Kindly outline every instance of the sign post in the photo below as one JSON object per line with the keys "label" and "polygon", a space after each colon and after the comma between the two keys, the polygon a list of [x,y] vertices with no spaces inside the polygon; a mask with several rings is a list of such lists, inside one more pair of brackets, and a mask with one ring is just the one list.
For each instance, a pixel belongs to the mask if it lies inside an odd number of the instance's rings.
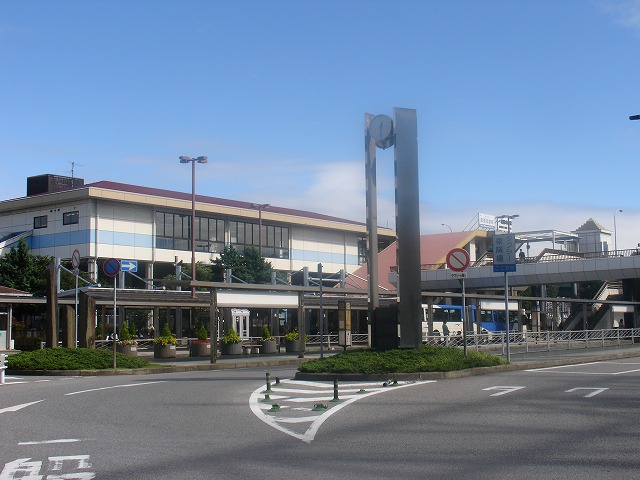
{"label": "sign post", "polygon": [[466,306],[465,286],[466,270],[470,263],[470,257],[468,252],[461,248],[454,248],[447,254],[446,261],[447,265],[452,271],[452,278],[460,278],[462,289],[462,307],[461,311],[463,330],[463,342],[464,356],[467,357],[467,329]]}
{"label": "sign post", "polygon": [[506,341],[507,361],[510,361],[509,319],[508,283],[508,272],[516,272],[516,263],[515,234],[509,233],[494,236],[493,249],[494,255],[493,272],[503,272],[505,284],[504,290],[505,304],[505,319]]}
{"label": "sign post", "polygon": [[116,343],[117,319],[116,314],[117,310],[116,299],[117,277],[120,270],[120,262],[114,258],[110,258],[104,261],[103,270],[106,275],[114,279],[113,308],[113,367],[115,371],[117,366],[116,357]]}
{"label": "sign post", "polygon": [[78,348],[78,282],[80,259],[80,253],[78,249],[74,249],[72,256],[72,266],[74,271],[75,279],[75,341],[74,348]]}

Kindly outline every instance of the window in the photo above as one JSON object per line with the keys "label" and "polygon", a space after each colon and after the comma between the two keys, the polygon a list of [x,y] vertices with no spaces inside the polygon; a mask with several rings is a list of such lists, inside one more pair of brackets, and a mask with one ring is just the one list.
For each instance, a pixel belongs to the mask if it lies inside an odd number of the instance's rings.
{"label": "window", "polygon": [[[266,258],[280,258],[284,259],[289,258],[289,233],[286,227],[273,226],[262,224],[262,256]],[[242,253],[246,247],[250,246],[258,249],[260,245],[260,233],[259,224],[230,221],[231,234],[230,239],[233,246],[238,252]]]}
{"label": "window", "polygon": [[75,211],[71,212],[67,212],[63,213],[63,225],[79,224],[79,212]]}
{"label": "window", "polygon": [[[191,248],[191,216],[189,215],[165,212],[156,212],[156,236],[155,243],[157,248],[189,251]],[[195,250],[201,252],[219,252],[223,251],[224,245],[224,220],[206,217],[196,216],[195,227]]]}
{"label": "window", "polygon": [[46,228],[48,223],[48,219],[47,215],[42,215],[44,216],[38,216],[34,217],[33,228],[36,229]]}

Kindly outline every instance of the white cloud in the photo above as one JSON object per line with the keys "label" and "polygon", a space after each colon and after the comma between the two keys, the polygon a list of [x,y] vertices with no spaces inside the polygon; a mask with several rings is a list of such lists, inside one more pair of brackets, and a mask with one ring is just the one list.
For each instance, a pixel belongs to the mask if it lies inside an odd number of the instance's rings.
{"label": "white cloud", "polygon": [[619,1],[609,0],[601,3],[601,7],[607,12],[614,16],[616,22],[626,27],[637,29],[640,29],[640,0],[617,0]]}

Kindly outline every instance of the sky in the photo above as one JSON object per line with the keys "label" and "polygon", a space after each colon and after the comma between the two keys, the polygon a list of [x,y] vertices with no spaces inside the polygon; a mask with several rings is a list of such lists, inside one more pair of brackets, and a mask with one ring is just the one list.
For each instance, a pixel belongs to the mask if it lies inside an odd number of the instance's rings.
{"label": "sky", "polygon": [[[44,174],[73,175],[88,183],[106,180],[186,192],[191,192],[191,166],[179,164],[178,156],[208,156],[209,164],[197,166],[197,194],[308,210],[365,222],[364,113],[392,115],[395,107],[417,110],[421,233],[441,233],[464,230],[474,223],[478,213],[520,215],[513,221],[513,231],[574,230],[591,218],[616,234],[618,249],[633,248],[640,242],[639,168],[640,156],[640,121],[629,121],[629,115],[640,114],[640,0],[365,0],[225,0],[3,0],[0,4],[0,201],[26,196],[26,177]],[[380,225],[394,228],[393,148],[377,151],[378,217]]]}

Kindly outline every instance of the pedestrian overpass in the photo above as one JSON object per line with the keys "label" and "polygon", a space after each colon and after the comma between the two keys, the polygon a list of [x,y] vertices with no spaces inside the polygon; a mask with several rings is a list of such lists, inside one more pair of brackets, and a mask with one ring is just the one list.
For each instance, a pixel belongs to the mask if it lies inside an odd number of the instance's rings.
{"label": "pedestrian overpass", "polygon": [[[516,271],[508,273],[508,282],[510,287],[590,282],[598,281],[631,280],[640,279],[640,253],[637,249],[592,253],[569,252],[561,250],[546,249],[536,257],[529,257],[516,263]],[[504,288],[504,273],[494,272],[491,256],[486,256],[473,263],[465,272],[465,289],[479,289]],[[423,291],[445,291],[461,288],[460,277],[444,265],[427,265],[421,267],[421,282]],[[389,279],[393,284],[397,284],[397,272],[391,272]]]}

